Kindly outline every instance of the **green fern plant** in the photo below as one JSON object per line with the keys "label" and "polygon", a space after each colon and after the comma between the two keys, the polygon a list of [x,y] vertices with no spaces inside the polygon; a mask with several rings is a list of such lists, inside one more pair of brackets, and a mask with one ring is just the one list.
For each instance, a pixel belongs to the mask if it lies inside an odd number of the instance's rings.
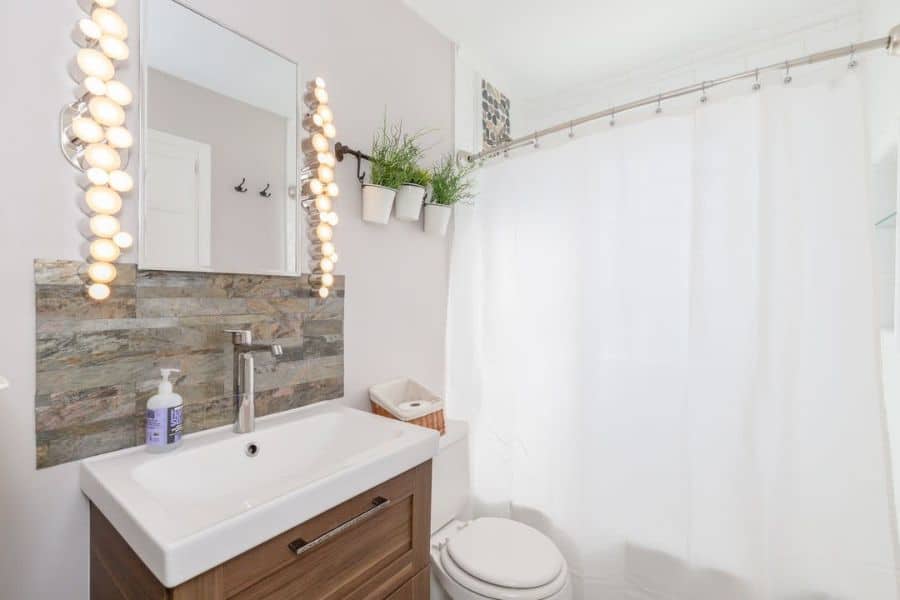
{"label": "green fern plant", "polygon": [[432,193],[430,203],[448,206],[452,206],[458,202],[474,198],[474,185],[470,177],[475,165],[459,166],[451,155],[445,155],[437,164],[432,167],[431,176]]}
{"label": "green fern plant", "polygon": [[404,176],[404,183],[412,184],[426,187],[431,183],[431,173],[427,170],[413,163],[407,170]]}
{"label": "green fern plant", "polygon": [[401,185],[407,169],[402,128],[400,123],[388,126],[386,114],[382,126],[374,135],[371,154],[371,183],[385,187],[395,189]]}
{"label": "green fern plant", "polygon": [[429,173],[417,165],[424,157],[424,150],[421,145],[421,140],[427,132],[421,131],[410,134],[404,134],[401,122],[389,125],[386,114],[381,128],[374,136],[372,147],[372,161],[371,180],[373,184],[395,189],[405,183],[414,183],[427,186]]}

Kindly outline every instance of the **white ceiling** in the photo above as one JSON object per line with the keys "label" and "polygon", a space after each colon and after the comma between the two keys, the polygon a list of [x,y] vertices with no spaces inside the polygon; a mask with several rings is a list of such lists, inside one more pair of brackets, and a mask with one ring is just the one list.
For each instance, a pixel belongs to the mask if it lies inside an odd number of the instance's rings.
{"label": "white ceiling", "polygon": [[488,77],[507,87],[506,93],[520,101],[545,97],[588,83],[620,76],[629,69],[678,56],[688,57],[707,50],[758,40],[768,34],[784,34],[855,12],[859,8],[856,0],[451,0],[405,0],[409,6],[457,44]]}

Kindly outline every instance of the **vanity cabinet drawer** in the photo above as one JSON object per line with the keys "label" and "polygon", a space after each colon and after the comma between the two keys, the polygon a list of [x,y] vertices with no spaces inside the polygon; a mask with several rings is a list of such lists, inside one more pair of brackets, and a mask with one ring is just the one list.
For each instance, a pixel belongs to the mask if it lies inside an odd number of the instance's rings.
{"label": "vanity cabinet drawer", "polygon": [[430,571],[427,566],[414,577],[388,597],[387,600],[429,600],[430,588]]}
{"label": "vanity cabinet drawer", "polygon": [[91,506],[91,598],[107,600],[158,598],[162,600],[294,600],[427,600],[430,526],[431,462],[426,462],[347,501],[172,589],[164,588],[99,511]]}
{"label": "vanity cabinet drawer", "polygon": [[310,598],[384,598],[427,565],[430,500],[430,465],[425,465],[386,482],[282,534],[223,565],[226,597],[238,600]]}

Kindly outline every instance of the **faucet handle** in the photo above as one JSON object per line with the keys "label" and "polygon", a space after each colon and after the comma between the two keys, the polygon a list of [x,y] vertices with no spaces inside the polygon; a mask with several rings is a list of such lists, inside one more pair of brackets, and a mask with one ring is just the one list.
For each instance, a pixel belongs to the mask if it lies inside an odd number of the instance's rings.
{"label": "faucet handle", "polygon": [[250,330],[236,329],[226,329],[225,332],[232,334],[232,343],[236,345],[240,344],[247,345],[252,344],[252,333]]}

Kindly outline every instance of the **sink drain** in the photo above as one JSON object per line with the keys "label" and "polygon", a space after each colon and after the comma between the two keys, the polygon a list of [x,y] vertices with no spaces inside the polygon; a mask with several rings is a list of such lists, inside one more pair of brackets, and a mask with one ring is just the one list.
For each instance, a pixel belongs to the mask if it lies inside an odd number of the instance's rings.
{"label": "sink drain", "polygon": [[245,454],[250,457],[254,457],[257,456],[260,450],[258,444],[254,442],[249,442],[245,448]]}

